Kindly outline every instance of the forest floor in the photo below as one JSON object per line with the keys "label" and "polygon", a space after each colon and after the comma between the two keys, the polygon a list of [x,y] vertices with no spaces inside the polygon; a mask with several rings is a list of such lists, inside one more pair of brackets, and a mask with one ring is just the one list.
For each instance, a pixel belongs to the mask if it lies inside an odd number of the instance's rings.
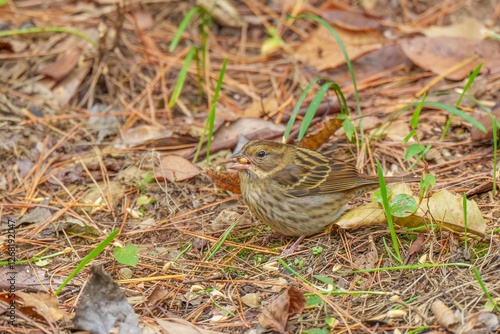
{"label": "forest floor", "polygon": [[[298,333],[486,333],[498,331],[500,291],[500,250],[496,245],[500,223],[499,195],[493,191],[497,175],[492,116],[500,117],[500,5],[495,1],[366,0],[362,1],[219,1],[212,12],[197,9],[175,47],[169,49],[184,18],[196,5],[212,8],[211,1],[119,0],[69,1],[9,0],[0,9],[0,203],[2,264],[0,276],[0,332],[33,333],[70,333],[75,327],[104,333],[115,326],[129,326],[128,332],[159,333],[260,333],[267,331]],[[253,217],[239,196],[234,174],[227,174],[227,163],[238,142],[256,138],[281,139],[290,116],[306,86],[317,77],[337,83],[345,96],[356,135],[349,141],[342,128],[320,140],[320,152],[352,163],[362,172],[375,176],[378,160],[386,175],[431,174],[436,178],[429,195],[446,192],[448,198],[436,204],[457,215],[445,224],[429,210],[421,217],[422,228],[396,227],[401,258],[396,257],[388,223],[376,224],[373,218],[304,239],[291,254],[282,255],[296,240],[275,233]],[[319,130],[340,112],[335,93],[329,92],[321,102],[309,134]],[[193,163],[214,97],[218,91],[213,136],[208,163],[204,149]],[[330,31],[310,18],[288,18],[302,14],[320,17],[338,32],[352,63],[357,84],[352,81],[344,55]],[[306,96],[289,141],[295,142],[301,120],[320,87],[317,83]],[[371,192],[351,203],[350,208],[362,207],[373,200]],[[426,100],[416,124],[411,118],[424,95]],[[428,150],[420,160],[419,154],[407,155],[411,146]],[[225,59],[227,63],[220,91],[215,88]],[[468,88],[467,80],[480,63],[484,64]],[[121,324],[119,307],[128,307],[127,320]],[[422,186],[410,185],[417,200]],[[77,274],[57,291],[75,269]],[[462,196],[470,200],[465,214]],[[450,109],[461,112],[451,118]],[[184,84],[176,87],[184,73]]]}

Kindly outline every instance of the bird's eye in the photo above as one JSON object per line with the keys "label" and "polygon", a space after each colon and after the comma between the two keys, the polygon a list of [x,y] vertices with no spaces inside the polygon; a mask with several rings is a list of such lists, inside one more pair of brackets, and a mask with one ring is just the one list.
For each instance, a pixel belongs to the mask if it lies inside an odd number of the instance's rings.
{"label": "bird's eye", "polygon": [[266,156],[266,152],[263,150],[262,150],[258,152],[257,155],[259,158],[264,158]]}

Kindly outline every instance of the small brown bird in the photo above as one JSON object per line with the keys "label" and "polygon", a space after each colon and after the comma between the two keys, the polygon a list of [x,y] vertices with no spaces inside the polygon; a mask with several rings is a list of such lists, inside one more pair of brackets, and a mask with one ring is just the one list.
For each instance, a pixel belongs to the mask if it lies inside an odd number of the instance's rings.
{"label": "small brown bird", "polygon": [[[244,201],[256,217],[274,230],[288,236],[307,236],[321,233],[341,215],[347,202],[379,186],[378,177],[360,174],[355,167],[343,161],[329,158],[318,152],[297,146],[284,144],[267,140],[253,140],[244,145],[240,152],[235,153],[231,157],[236,163],[229,167],[239,171],[241,192]],[[416,182],[418,178],[407,176],[400,177],[385,177],[386,182]]]}

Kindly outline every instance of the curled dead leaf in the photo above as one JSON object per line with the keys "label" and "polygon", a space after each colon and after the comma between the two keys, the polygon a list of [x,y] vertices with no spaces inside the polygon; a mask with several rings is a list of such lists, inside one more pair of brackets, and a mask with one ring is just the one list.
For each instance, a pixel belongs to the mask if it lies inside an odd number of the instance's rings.
{"label": "curled dead leaf", "polygon": [[48,321],[53,323],[63,318],[65,314],[64,310],[59,309],[59,305],[57,297],[46,294],[41,292],[33,293],[25,293],[20,291],[15,294],[22,299],[24,303],[24,306],[29,306],[34,307],[37,313]]}
{"label": "curled dead leaf", "polygon": [[408,251],[408,256],[412,256],[414,254],[418,254],[422,252],[423,250],[423,246],[425,239],[425,234],[421,233],[420,233],[413,243],[411,245]]}
{"label": "curled dead leaf", "polygon": [[236,194],[241,194],[240,185],[240,181],[239,177],[236,173],[220,172],[207,168],[203,168],[209,177],[219,189],[223,190],[230,191]]}
{"label": "curled dead leaf", "polygon": [[306,304],[306,300],[302,291],[294,287],[290,287],[276,299],[265,309],[262,312],[258,317],[260,325],[266,328],[282,333],[286,333],[286,325],[289,317],[294,314],[300,313],[303,311]]}
{"label": "curled dead leaf", "polygon": [[312,150],[316,150],[327,141],[329,137],[335,133],[342,125],[343,121],[335,117],[333,118],[326,118],[321,124],[321,128],[315,132],[309,134],[302,139],[298,144],[298,146],[304,147],[308,148]]}

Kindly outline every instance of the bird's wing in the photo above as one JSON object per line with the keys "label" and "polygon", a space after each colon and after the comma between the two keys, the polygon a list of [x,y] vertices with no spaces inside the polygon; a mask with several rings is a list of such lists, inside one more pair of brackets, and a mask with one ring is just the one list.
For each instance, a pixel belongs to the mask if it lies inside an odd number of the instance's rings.
{"label": "bird's wing", "polygon": [[289,189],[288,194],[297,197],[312,195],[328,194],[345,191],[351,189],[367,184],[374,184],[379,183],[377,179],[360,175],[355,167],[340,160],[330,159],[319,153],[314,151],[304,150],[297,150],[295,162],[288,165],[276,173],[274,180]]}

